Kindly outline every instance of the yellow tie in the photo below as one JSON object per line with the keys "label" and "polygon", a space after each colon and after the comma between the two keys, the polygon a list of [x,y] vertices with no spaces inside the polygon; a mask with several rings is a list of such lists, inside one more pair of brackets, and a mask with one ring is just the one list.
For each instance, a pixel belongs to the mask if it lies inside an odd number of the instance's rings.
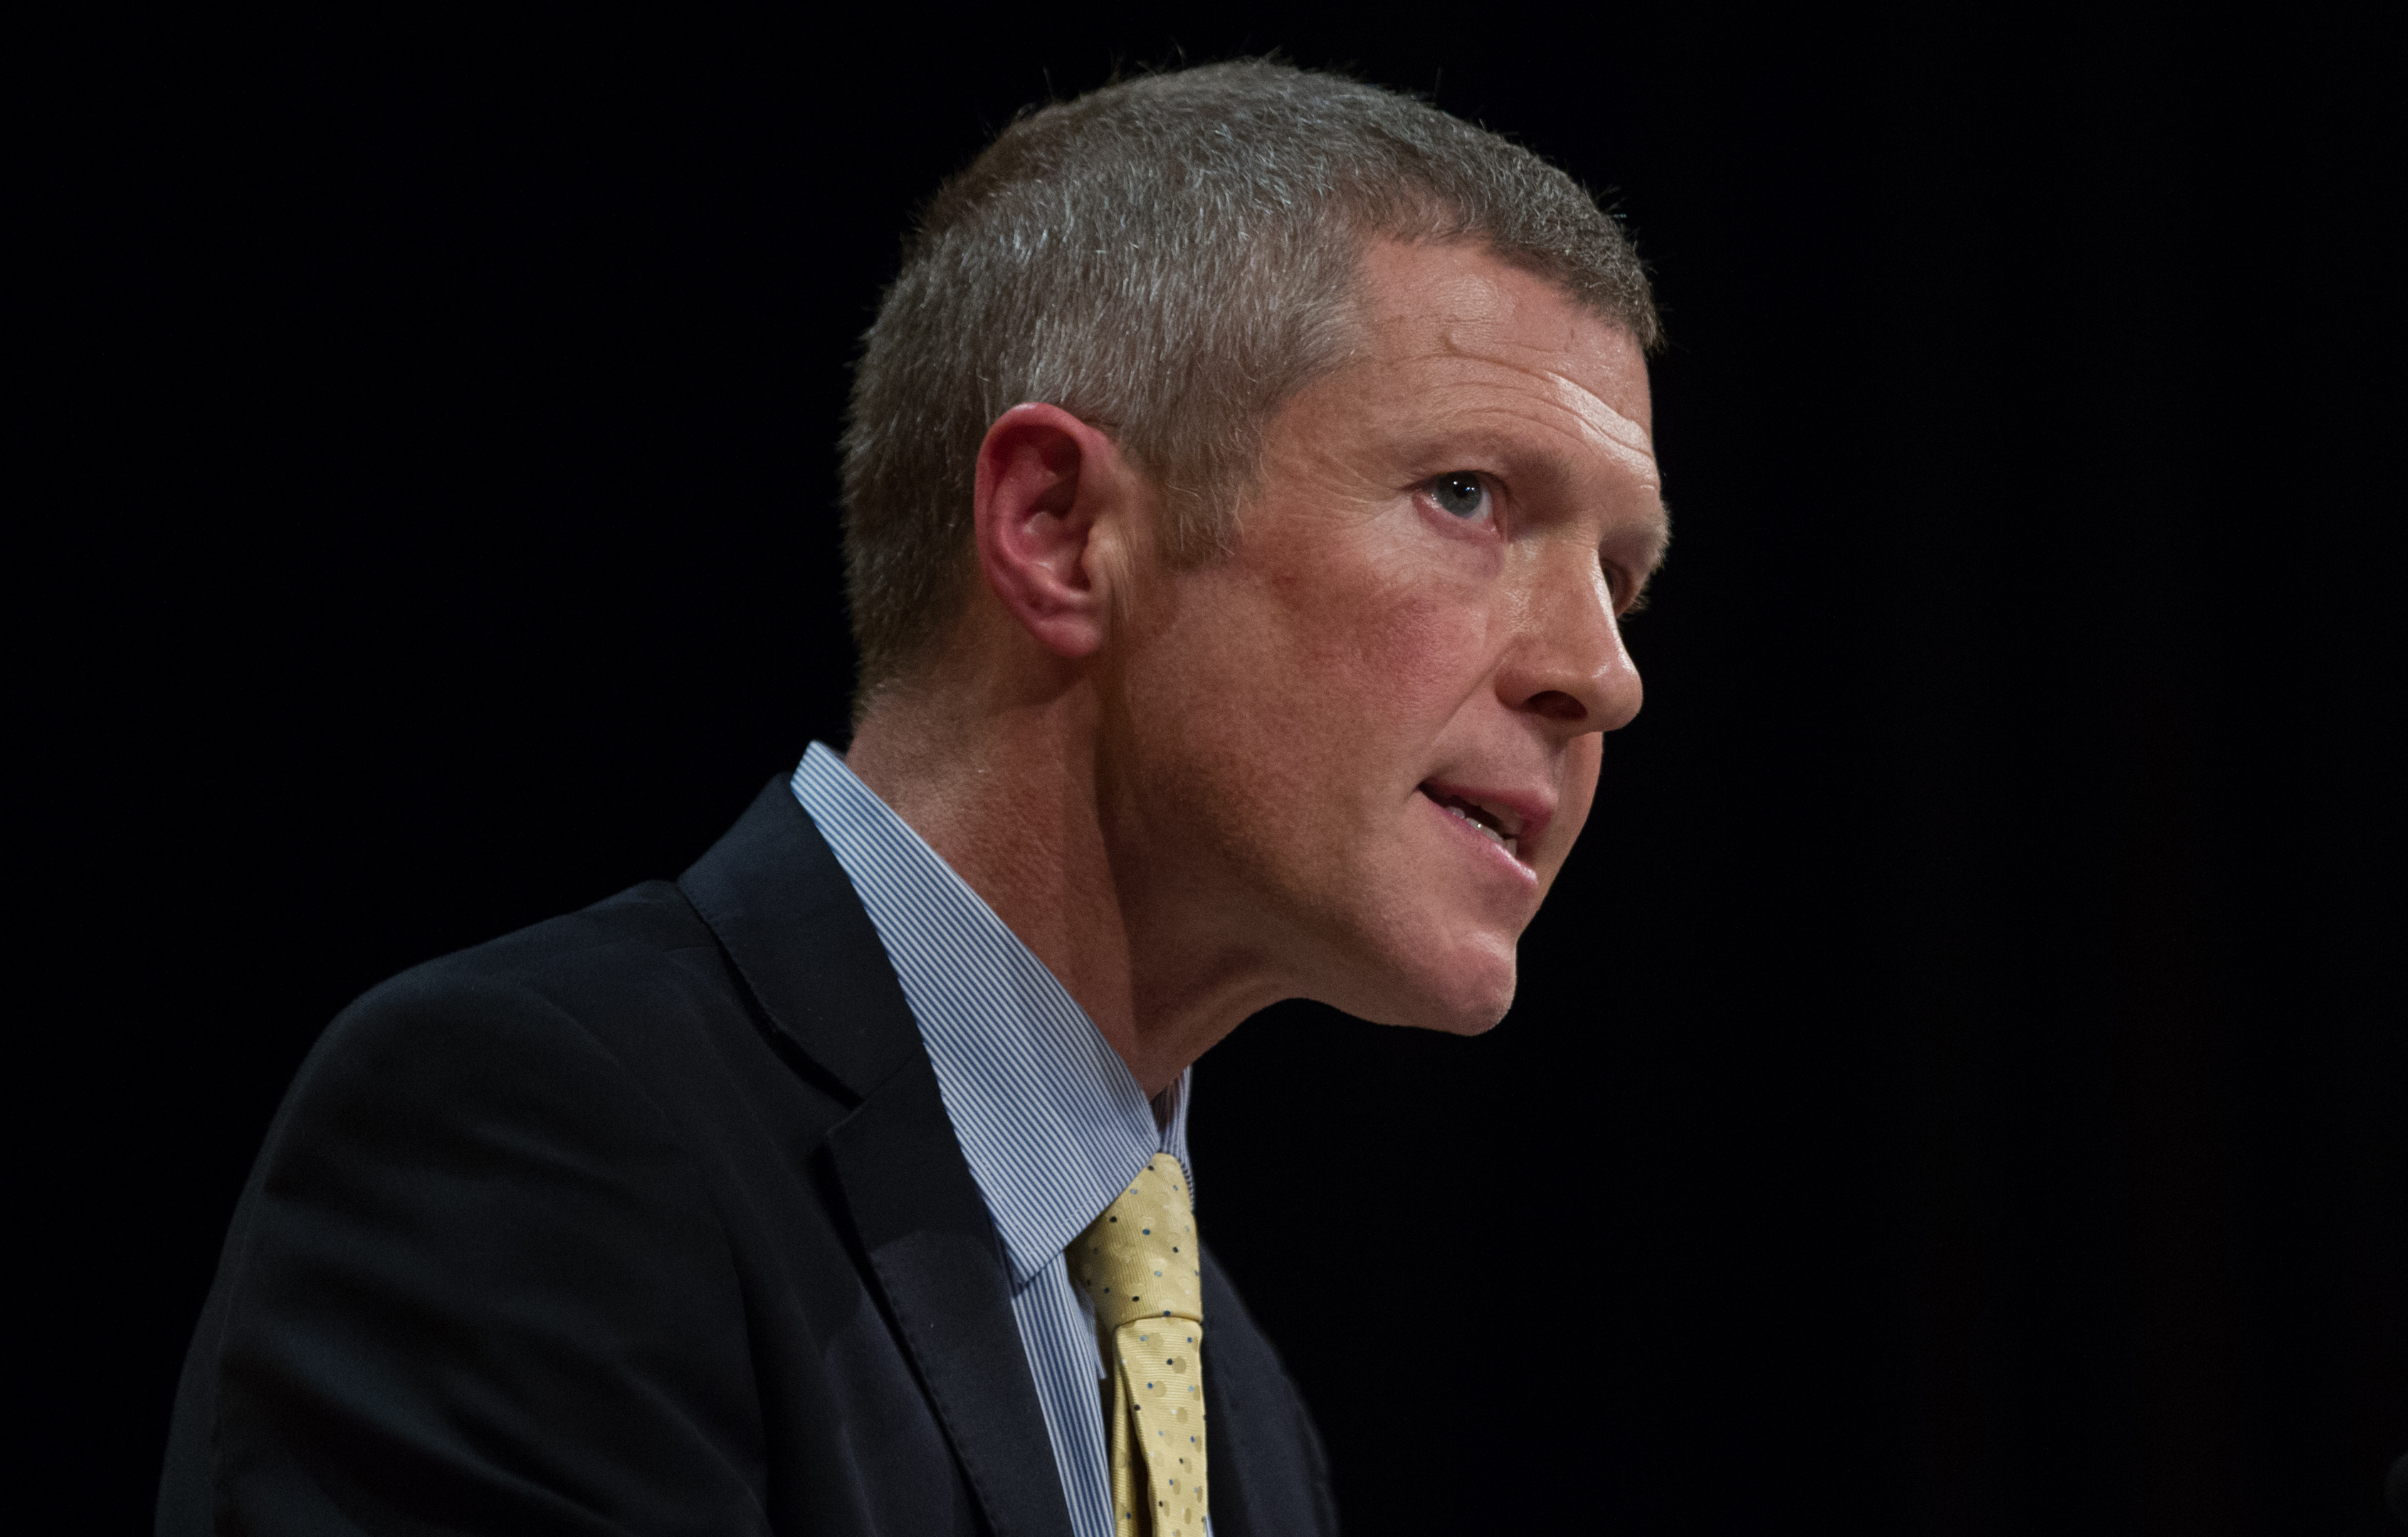
{"label": "yellow tie", "polygon": [[1169,1154],[1160,1154],[1070,1246],[1072,1278],[1093,1300],[1107,1376],[1102,1386],[1117,1533],[1122,1537],[1203,1537],[1207,1508],[1205,1425],[1199,1350],[1202,1332],[1198,1249],[1182,1170]]}

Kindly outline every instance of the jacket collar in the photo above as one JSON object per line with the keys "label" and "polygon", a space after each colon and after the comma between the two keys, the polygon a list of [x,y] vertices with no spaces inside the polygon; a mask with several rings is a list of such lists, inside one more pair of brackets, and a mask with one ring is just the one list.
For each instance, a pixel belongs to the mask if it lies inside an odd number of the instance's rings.
{"label": "jacket collar", "polygon": [[856,1106],[825,1143],[876,1286],[996,1537],[1056,1537],[1071,1530],[1045,1425],[1010,1302],[1010,1278],[995,1229],[956,1142],[915,1022],[879,937],[839,864],[781,775],[765,790],[733,829],[681,878],[680,887],[717,937],[804,1074],[838,1090]]}
{"label": "jacket collar", "polygon": [[773,1026],[857,1104],[912,1060],[925,1060],[916,1024],[873,927],[830,848],[790,792],[783,776],[772,780],[726,835],[681,877],[679,886],[724,946]]}

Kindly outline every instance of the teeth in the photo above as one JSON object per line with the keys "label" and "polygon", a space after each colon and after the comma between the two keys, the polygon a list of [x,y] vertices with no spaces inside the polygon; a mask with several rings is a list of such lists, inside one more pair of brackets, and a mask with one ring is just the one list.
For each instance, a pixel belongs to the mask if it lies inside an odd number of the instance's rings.
{"label": "teeth", "polygon": [[1457,806],[1448,805],[1443,808],[1469,827],[1511,851],[1514,849],[1516,840],[1509,838],[1497,830],[1472,818]]}

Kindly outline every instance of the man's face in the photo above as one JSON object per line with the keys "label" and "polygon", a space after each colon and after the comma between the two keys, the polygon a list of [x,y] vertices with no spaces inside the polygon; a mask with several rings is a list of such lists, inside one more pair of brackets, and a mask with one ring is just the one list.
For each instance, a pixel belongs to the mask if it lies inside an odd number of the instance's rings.
{"label": "man's face", "polygon": [[1602,734],[1637,714],[1642,689],[1617,624],[1661,555],[1666,537],[1644,363],[1634,341],[1548,284],[1468,247],[1377,245],[1368,256],[1362,336],[1349,362],[1303,391],[1270,423],[1260,477],[1229,559],[1147,583],[1106,695],[1105,768],[1124,889],[1172,931],[1267,971],[1285,994],[1311,996],[1375,1021],[1477,1032],[1499,1019],[1514,995],[1516,946],[1587,818],[1598,775]]}

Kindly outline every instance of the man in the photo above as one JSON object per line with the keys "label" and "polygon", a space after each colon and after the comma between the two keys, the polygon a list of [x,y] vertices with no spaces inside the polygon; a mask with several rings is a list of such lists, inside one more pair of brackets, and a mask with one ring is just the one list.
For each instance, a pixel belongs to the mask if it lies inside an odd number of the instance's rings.
{"label": "man", "polygon": [[181,1386],[159,1512],[161,1531],[1201,1533],[1328,1532],[1336,1527],[1316,1436],[1272,1351],[1197,1237],[1185,1147],[1189,1064],[1253,1012],[1305,995],[1375,1021],[1476,1033],[1511,1003],[1517,942],[1590,812],[1603,733],[1637,712],[1641,688],[1618,630],[1665,547],[1643,359],[1657,326],[1636,257],[1585,192],[1527,153],[1418,104],[1331,78],[1248,63],[1142,78],[1021,119],[933,202],[865,347],[844,449],[847,556],[862,671],[855,736],[842,757],[820,744],[686,874],[394,978],[341,1016],[295,1080],[241,1203]]}

